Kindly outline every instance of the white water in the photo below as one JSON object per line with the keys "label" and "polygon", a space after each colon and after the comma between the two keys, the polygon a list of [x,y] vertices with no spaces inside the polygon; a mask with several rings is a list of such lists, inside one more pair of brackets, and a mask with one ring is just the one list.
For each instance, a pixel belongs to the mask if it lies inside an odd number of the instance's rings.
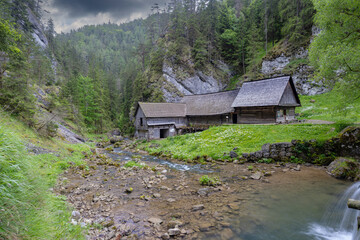
{"label": "white water", "polygon": [[321,223],[314,223],[310,224],[307,234],[317,240],[360,240],[360,233],[357,229],[357,217],[360,216],[360,210],[348,209],[347,204],[348,199],[353,199],[360,200],[360,182],[357,182],[347,189],[346,191],[337,202],[335,205],[328,209]]}

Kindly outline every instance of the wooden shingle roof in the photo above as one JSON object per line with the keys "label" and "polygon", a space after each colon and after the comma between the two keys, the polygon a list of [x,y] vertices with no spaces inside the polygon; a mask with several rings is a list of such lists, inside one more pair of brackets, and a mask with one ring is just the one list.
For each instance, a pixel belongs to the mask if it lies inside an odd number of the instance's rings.
{"label": "wooden shingle roof", "polygon": [[300,101],[296,92],[291,76],[285,76],[268,79],[260,80],[248,82],[243,83],[242,87],[239,92],[237,96],[231,106],[234,107],[247,107],[270,106],[280,106],[282,98],[287,87],[290,83],[290,92],[292,89],[293,98],[295,99],[293,104],[287,104],[287,106],[300,106]]}
{"label": "wooden shingle roof", "polygon": [[139,102],[139,106],[142,110],[145,116],[150,118],[155,117],[153,118],[162,117],[185,117],[186,115],[186,105],[182,103],[147,103]]}
{"label": "wooden shingle roof", "polygon": [[233,102],[239,91],[238,89],[236,90],[206,94],[196,95],[190,95],[184,96],[181,102],[186,104],[186,116],[200,116],[219,115],[235,111],[231,106]]}

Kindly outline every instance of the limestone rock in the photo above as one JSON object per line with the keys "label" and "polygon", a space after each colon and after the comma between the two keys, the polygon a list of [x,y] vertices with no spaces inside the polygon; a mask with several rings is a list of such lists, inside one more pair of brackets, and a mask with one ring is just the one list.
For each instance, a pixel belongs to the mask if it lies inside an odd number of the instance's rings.
{"label": "limestone rock", "polygon": [[169,229],[168,232],[169,236],[176,236],[181,234],[181,232],[179,228],[172,228],[174,229]]}
{"label": "limestone rock", "polygon": [[192,206],[192,211],[196,211],[203,210],[205,208],[203,204],[198,204],[200,205],[196,205]]}
{"label": "limestone rock", "polygon": [[260,172],[256,172],[249,177],[252,179],[257,180],[261,179],[262,175],[262,173]]}
{"label": "limestone rock", "polygon": [[155,224],[159,224],[163,223],[163,220],[162,220],[158,218],[152,217],[148,219],[148,222]]}

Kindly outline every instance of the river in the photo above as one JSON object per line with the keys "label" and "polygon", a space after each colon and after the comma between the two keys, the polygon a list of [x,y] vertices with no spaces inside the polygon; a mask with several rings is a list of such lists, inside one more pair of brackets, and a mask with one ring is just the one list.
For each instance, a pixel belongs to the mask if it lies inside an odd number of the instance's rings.
{"label": "river", "polygon": [[[355,220],[350,220],[353,226],[336,228],[336,218],[329,215],[340,215],[344,213],[347,200],[343,192],[350,187],[351,183],[334,179],[328,175],[323,167],[309,166],[301,166],[300,172],[296,164],[269,164],[247,163],[243,164],[223,163],[200,165],[192,165],[173,160],[167,160],[122,150],[116,147],[113,152],[105,152],[116,164],[106,161],[100,156],[94,156],[88,161],[89,169],[71,169],[66,176],[66,185],[62,186],[62,192],[82,214],[83,222],[93,222],[107,225],[111,222],[112,228],[94,229],[90,228],[89,239],[110,238],[114,236],[126,236],[131,233],[142,239],[155,239],[166,238],[169,228],[179,227],[178,236],[184,239],[290,240],[357,240],[351,233]],[[222,182],[222,186],[212,187],[201,186],[198,179],[205,174],[219,177]],[[118,166],[130,160],[140,161],[150,166],[146,169],[126,169]],[[250,177],[257,172],[263,173],[259,180],[254,180]],[[324,220],[335,218],[332,224]],[[133,190],[130,194],[126,191],[130,186]]]}

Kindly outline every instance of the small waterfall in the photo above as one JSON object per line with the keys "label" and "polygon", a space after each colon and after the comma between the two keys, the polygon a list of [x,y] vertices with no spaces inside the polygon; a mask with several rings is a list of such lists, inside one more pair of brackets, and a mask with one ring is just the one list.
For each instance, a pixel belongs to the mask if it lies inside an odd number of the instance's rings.
{"label": "small waterfall", "polygon": [[321,223],[313,223],[309,226],[309,230],[307,234],[314,237],[314,239],[321,240],[360,240],[360,233],[357,229],[357,217],[360,216],[360,210],[348,209],[347,204],[348,199],[353,199],[360,200],[360,182],[357,182],[347,189],[335,205],[328,209],[325,214]]}

